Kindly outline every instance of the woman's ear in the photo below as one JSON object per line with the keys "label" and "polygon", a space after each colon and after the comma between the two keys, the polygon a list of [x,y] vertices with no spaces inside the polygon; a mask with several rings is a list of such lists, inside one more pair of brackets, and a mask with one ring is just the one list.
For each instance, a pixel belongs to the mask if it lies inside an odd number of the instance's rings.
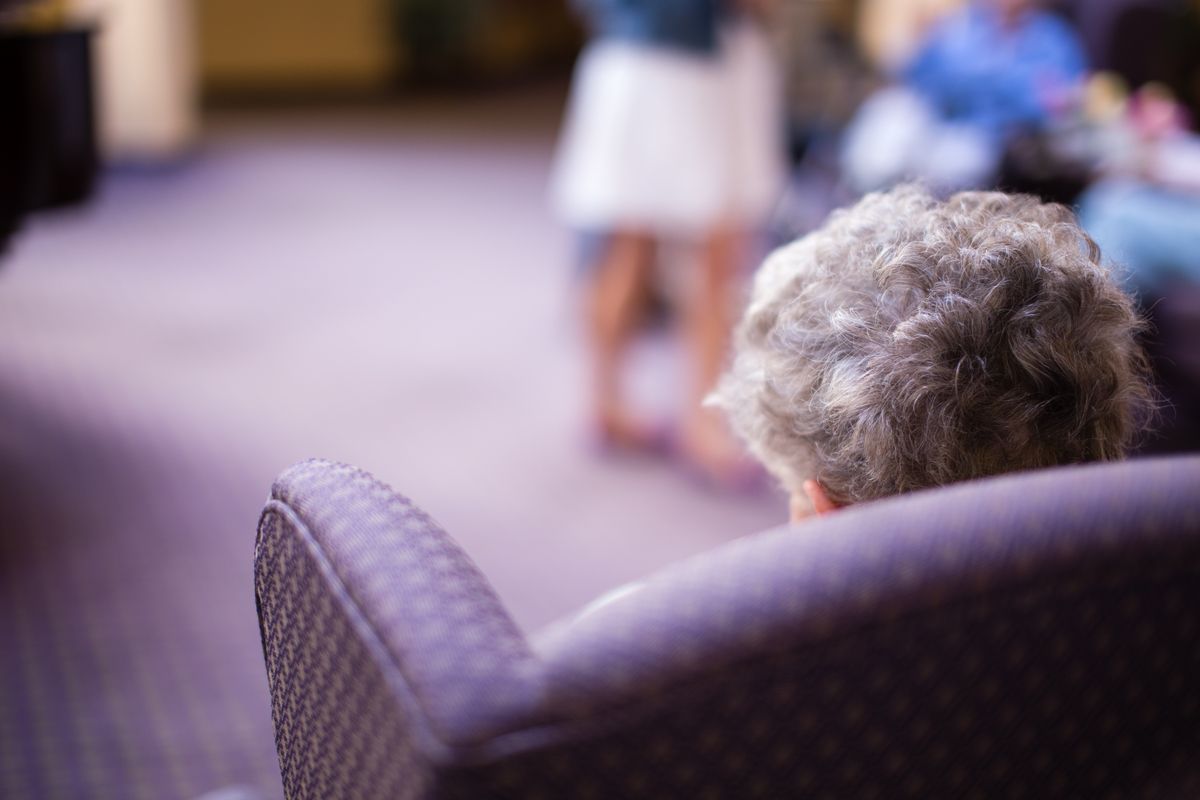
{"label": "woman's ear", "polygon": [[790,522],[798,523],[810,517],[827,514],[842,507],[831,500],[819,482],[815,480],[805,480],[802,485],[802,491],[792,493],[790,500]]}
{"label": "woman's ear", "polygon": [[818,481],[809,479],[803,482],[803,490],[817,515],[822,515],[830,513],[837,510],[841,507],[830,499],[822,486]]}

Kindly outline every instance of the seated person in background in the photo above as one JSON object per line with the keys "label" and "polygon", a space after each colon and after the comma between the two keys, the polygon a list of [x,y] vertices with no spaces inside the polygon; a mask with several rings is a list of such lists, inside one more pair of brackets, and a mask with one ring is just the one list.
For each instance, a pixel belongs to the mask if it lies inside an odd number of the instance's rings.
{"label": "seated person in background", "polygon": [[841,159],[848,183],[857,191],[879,190],[905,179],[920,179],[942,192],[990,185],[996,178],[1007,145],[1016,135],[1041,130],[1076,100],[1087,66],[1079,38],[1064,20],[1039,9],[1037,0],[974,0],[936,24],[911,60],[897,71],[897,86],[879,92],[864,104],[849,128]]}
{"label": "seated person in background", "polygon": [[1130,298],[1101,261],[1099,249],[1078,226],[1069,210],[1025,196],[967,191],[940,203],[918,187],[902,186],[886,194],[870,194],[850,209],[835,212],[821,229],[773,253],[756,277],[753,295],[738,330],[734,362],[711,401],[726,410],[738,434],[791,495],[792,518],[910,491],[1025,469],[1121,458],[1152,410],[1154,396],[1138,337],[1143,325]]}
{"label": "seated person in background", "polygon": [[1200,136],[1188,129],[1187,114],[1167,87],[1150,82],[1126,101],[1116,93],[1108,102],[1120,105],[1101,131],[1111,140],[1101,164],[1102,176],[1079,200],[1080,223],[1103,248],[1106,255],[1122,264],[1127,269],[1127,283],[1147,307],[1181,287],[1200,287]]}
{"label": "seated person in background", "polygon": [[1117,88],[1093,108],[1098,142],[1107,142],[1101,163],[1102,177],[1081,196],[1078,206],[1080,222],[1107,256],[1123,266],[1127,287],[1135,293],[1152,323],[1152,335],[1147,337],[1147,348],[1155,366],[1157,385],[1171,407],[1154,439],[1146,442],[1145,452],[1200,452],[1200,352],[1195,345],[1200,338],[1200,135],[1188,128],[1188,116],[1167,87],[1153,83],[1144,85],[1127,101]]}

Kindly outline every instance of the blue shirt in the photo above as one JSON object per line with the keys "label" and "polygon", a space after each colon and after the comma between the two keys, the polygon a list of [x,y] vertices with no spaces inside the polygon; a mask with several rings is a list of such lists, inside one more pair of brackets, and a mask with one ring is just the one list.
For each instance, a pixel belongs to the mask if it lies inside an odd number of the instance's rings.
{"label": "blue shirt", "polygon": [[980,127],[1003,139],[1015,129],[1037,127],[1049,119],[1050,99],[1083,78],[1086,67],[1082,47],[1074,31],[1059,17],[1038,11],[1026,12],[1014,28],[1005,29],[995,11],[983,5],[972,5],[935,26],[923,47],[902,74],[907,83],[930,102],[947,119]]}

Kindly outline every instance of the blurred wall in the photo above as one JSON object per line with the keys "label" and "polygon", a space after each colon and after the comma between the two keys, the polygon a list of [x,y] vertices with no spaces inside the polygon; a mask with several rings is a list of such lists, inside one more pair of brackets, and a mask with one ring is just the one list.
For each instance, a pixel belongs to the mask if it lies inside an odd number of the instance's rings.
{"label": "blurred wall", "polygon": [[195,7],[199,50],[198,66],[203,87],[212,91],[371,90],[385,85],[393,73],[393,46],[389,40],[388,0],[199,0]]}
{"label": "blurred wall", "polygon": [[566,73],[583,37],[566,0],[195,0],[200,81],[209,96],[335,94],[339,92],[379,92],[405,86],[496,83],[533,76]]}

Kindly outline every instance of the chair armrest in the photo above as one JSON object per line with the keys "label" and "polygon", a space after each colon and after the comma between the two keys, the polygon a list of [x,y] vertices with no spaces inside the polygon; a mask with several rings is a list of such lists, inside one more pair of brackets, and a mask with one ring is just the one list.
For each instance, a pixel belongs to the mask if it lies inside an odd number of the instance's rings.
{"label": "chair armrest", "polygon": [[[404,724],[433,762],[448,758],[454,748],[468,746],[502,731],[531,705],[533,663],[527,642],[479,570],[434,520],[363,470],[316,459],[291,467],[275,482],[260,521],[255,551],[255,582],[268,676],[277,715],[297,679],[310,681],[312,673],[333,674],[343,653],[365,647],[368,654],[350,671],[382,672],[388,689],[372,691],[390,695],[370,702],[400,702]],[[360,691],[342,684],[365,681],[361,674],[327,679],[326,692]]]}

